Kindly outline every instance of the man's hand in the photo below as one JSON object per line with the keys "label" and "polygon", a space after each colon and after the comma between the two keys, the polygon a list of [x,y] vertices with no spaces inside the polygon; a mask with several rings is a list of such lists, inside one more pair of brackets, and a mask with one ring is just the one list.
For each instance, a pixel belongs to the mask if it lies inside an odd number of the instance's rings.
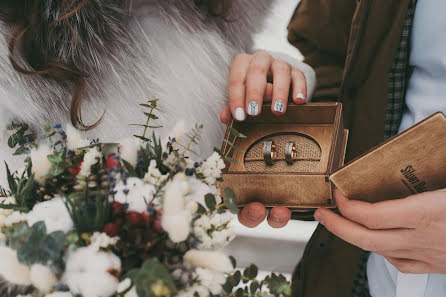
{"label": "man's hand", "polygon": [[343,217],[338,215],[327,209],[318,209],[315,214],[315,218],[331,232],[344,240],[365,250],[374,252],[383,256],[401,272],[418,274],[425,273],[446,273],[446,189],[414,195],[407,198],[376,203],[369,203],[347,199],[340,191],[336,190],[334,194],[339,210]]}

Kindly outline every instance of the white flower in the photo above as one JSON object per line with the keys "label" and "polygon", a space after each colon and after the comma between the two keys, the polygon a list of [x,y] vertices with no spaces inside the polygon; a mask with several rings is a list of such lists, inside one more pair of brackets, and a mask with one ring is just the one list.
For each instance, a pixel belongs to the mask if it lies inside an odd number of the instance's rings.
{"label": "white flower", "polygon": [[209,289],[203,286],[198,284],[195,284],[185,289],[178,292],[176,296],[177,297],[193,297],[197,296],[194,294],[198,294],[199,297],[208,297],[210,294]]}
{"label": "white flower", "polygon": [[130,291],[125,294],[124,297],[138,297],[136,290],[136,289],[134,286]]}
{"label": "white flower", "polygon": [[127,278],[120,282],[117,288],[117,293],[122,293],[129,289],[131,287],[132,283],[131,279],[129,278]]}
{"label": "white flower", "polygon": [[142,212],[146,211],[149,202],[153,199],[153,195],[155,194],[156,190],[154,186],[149,184],[145,184],[143,181],[135,177],[131,177],[126,180],[126,185],[122,180],[117,184],[115,188],[116,193],[114,196],[115,201],[123,204],[128,203],[128,210],[133,211]]}
{"label": "white flower", "polygon": [[210,185],[214,185],[216,183],[216,179],[220,177],[221,177],[221,172],[225,167],[224,161],[222,159],[220,155],[216,152],[214,152],[197,170],[198,173],[202,173],[203,174],[205,178],[205,182]]}
{"label": "white flower", "polygon": [[[14,211],[15,210],[9,209],[4,209],[0,208],[0,228],[5,226],[6,220],[9,215],[11,215]],[[0,204],[8,205],[17,203],[14,197],[8,197],[6,198],[0,198]]]}
{"label": "white flower", "polygon": [[202,286],[203,286],[209,289],[209,290],[212,294],[217,295],[221,293],[222,289],[222,285],[226,282],[226,278],[224,274],[224,273],[201,268],[196,268],[195,272]]}
{"label": "white flower", "polygon": [[188,194],[184,197],[186,201],[194,201],[201,204],[202,206],[206,207],[205,198],[205,194],[212,194],[215,196],[217,205],[221,203],[222,201],[221,197],[220,192],[215,186],[211,186],[199,180],[194,177],[188,177],[187,179],[189,186]]}
{"label": "white flower", "polygon": [[221,214],[214,214],[211,216],[202,216],[194,222],[193,230],[194,234],[200,242],[197,247],[198,249],[203,250],[212,250],[221,249],[225,247],[234,239],[235,235],[233,228],[229,223],[231,222],[234,216],[226,211],[225,213]]}
{"label": "white flower", "polygon": [[84,297],[107,297],[113,295],[116,291],[119,282],[115,277],[110,274],[111,270],[121,270],[121,261],[117,256],[111,253],[98,252],[89,247],[84,247],[76,250],[69,255],[66,264],[66,269],[63,278],[64,282],[68,285],[72,293],[81,295]]}
{"label": "white flower", "polygon": [[28,266],[22,264],[18,261],[16,251],[11,249],[8,247],[0,247],[0,276],[9,282],[17,285],[21,285],[26,286],[31,285],[30,272]]}
{"label": "white flower", "polygon": [[179,161],[177,157],[172,153],[170,153],[166,159],[163,162],[164,165],[172,169],[178,162]]}
{"label": "white flower", "polygon": [[98,251],[102,248],[106,248],[114,245],[119,241],[119,237],[109,237],[106,233],[102,233],[96,232],[90,237],[91,242],[90,247],[97,251]]}
{"label": "white flower", "polygon": [[30,273],[30,278],[33,285],[35,287],[39,290],[44,293],[46,293],[50,292],[52,288],[58,281],[55,275],[52,270],[45,266],[40,264],[35,264],[31,266]]}
{"label": "white flower", "polygon": [[0,233],[0,246],[4,246],[6,243],[6,239],[7,239],[5,234],[1,232]]}
{"label": "white flower", "polygon": [[102,154],[98,149],[97,147],[93,147],[95,148],[90,148],[85,154],[83,160],[79,173],[80,176],[83,176],[88,177],[91,173],[91,166],[99,162],[102,158]]}
{"label": "white flower", "polygon": [[73,297],[73,295],[69,292],[56,292],[52,293],[44,296],[47,297]]}
{"label": "white flower", "polygon": [[229,257],[220,251],[203,251],[192,249],[187,252],[184,256],[184,260],[190,264],[194,266],[203,268],[211,270],[217,272],[224,272],[229,273],[234,269],[230,260]]}
{"label": "white flower", "polygon": [[190,227],[192,216],[186,208],[185,210],[185,203],[184,196],[188,191],[188,184],[184,174],[177,174],[174,178],[166,187],[163,203],[163,215],[161,221],[162,228],[169,234],[170,239],[174,242],[180,242],[186,240],[190,232]]}
{"label": "white flower", "polygon": [[74,226],[70,215],[66,207],[64,202],[61,197],[57,197],[50,200],[36,204],[30,212],[25,216],[29,226],[31,226],[40,221],[42,221],[45,223],[47,234],[51,233],[55,231],[62,231],[65,233],[71,230]]}
{"label": "white flower", "polygon": [[119,147],[119,151],[121,159],[123,159],[129,163],[133,166],[135,166],[137,162],[138,153],[138,149],[140,148],[141,143],[136,138],[132,137],[133,138],[127,138],[121,141]]}
{"label": "white flower", "polygon": [[30,155],[31,160],[32,164],[32,172],[34,175],[34,179],[39,183],[43,183],[45,179],[44,177],[49,171],[52,165],[48,159],[48,155],[52,155],[53,153],[52,149],[46,144],[40,144],[37,149],[32,149]]}
{"label": "white flower", "polygon": [[90,145],[90,141],[87,139],[82,138],[80,131],[75,128],[70,124],[66,124],[65,130],[67,137],[67,142],[66,144],[68,149],[74,151],[78,148],[85,147]]}
{"label": "white flower", "polygon": [[4,223],[5,223],[5,226],[11,226],[15,224],[19,223],[26,220],[26,214],[22,213],[18,211],[14,211],[12,214],[7,217]]}
{"label": "white flower", "polygon": [[[162,143],[166,145],[169,140],[169,137],[171,138],[171,139],[176,138],[177,142],[181,140],[181,138],[185,136],[187,132],[187,130],[185,126],[184,121],[180,120],[182,121],[178,121],[172,129],[168,134],[168,137],[164,138]],[[179,148],[175,146],[175,143],[173,143],[174,149],[178,149]]]}
{"label": "white flower", "polygon": [[151,160],[149,166],[148,171],[145,175],[144,178],[144,182],[145,182],[149,184],[157,186],[161,184],[164,180],[166,180],[168,176],[166,175],[162,175],[157,166],[156,160]]}

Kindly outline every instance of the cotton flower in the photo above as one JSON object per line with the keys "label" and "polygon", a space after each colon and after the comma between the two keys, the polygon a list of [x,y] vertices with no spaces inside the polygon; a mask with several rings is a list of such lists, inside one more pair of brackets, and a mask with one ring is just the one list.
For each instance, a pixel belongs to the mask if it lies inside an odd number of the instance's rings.
{"label": "cotton flower", "polygon": [[18,211],[14,211],[13,213],[6,218],[5,223],[4,221],[5,226],[11,226],[15,224],[19,223],[26,220],[26,214],[22,213]]}
{"label": "cotton flower", "polygon": [[109,237],[106,233],[102,233],[96,232],[90,237],[91,242],[90,247],[97,251],[98,251],[102,248],[106,248],[110,246],[117,245],[115,244],[119,241],[119,237]]}
{"label": "cotton flower", "polygon": [[91,173],[91,166],[92,166],[97,163],[102,159],[102,154],[98,149],[97,147],[93,147],[95,148],[90,148],[85,154],[83,160],[79,173],[80,176],[83,176],[88,177]]}
{"label": "cotton flower", "polygon": [[139,149],[141,144],[140,143],[137,138],[131,137],[133,138],[127,138],[121,141],[119,147],[120,157],[131,164],[133,166],[135,166],[137,162],[138,150]]}
{"label": "cotton flower", "polygon": [[153,195],[155,194],[156,190],[154,186],[149,184],[145,184],[141,179],[135,177],[131,177],[126,180],[126,184],[124,181],[120,181],[115,188],[116,193],[114,196],[115,201],[123,204],[128,203],[128,210],[133,211],[142,212],[146,211],[149,202],[153,199]]}
{"label": "cotton flower", "polygon": [[44,293],[46,293],[50,292],[52,288],[58,281],[53,271],[46,266],[39,264],[35,264],[31,266],[30,273],[30,278],[33,285],[35,287],[39,290]]}
{"label": "cotton flower", "polygon": [[214,295],[218,295],[221,293],[222,289],[222,285],[226,282],[226,278],[224,274],[224,273],[201,268],[197,268],[195,272],[202,286],[208,288],[210,292]]}
{"label": "cotton flower", "polygon": [[192,249],[187,252],[184,256],[184,260],[188,263],[194,266],[203,268],[211,270],[217,272],[222,272],[229,273],[234,269],[230,260],[229,257],[220,251],[203,251]]}
{"label": "cotton flower", "polygon": [[4,246],[6,243],[6,239],[7,239],[5,234],[1,232],[0,233],[0,246]]}
{"label": "cotton flower", "polygon": [[184,196],[188,191],[188,184],[184,175],[182,174],[177,174],[173,180],[166,187],[163,203],[163,215],[161,221],[162,228],[169,234],[170,239],[174,242],[180,242],[186,240],[190,232],[190,227],[192,216],[185,207]]}
{"label": "cotton flower", "polygon": [[102,252],[98,252],[89,247],[84,247],[78,249],[70,254],[66,262],[66,269],[63,278],[64,282],[68,285],[71,291],[74,295],[79,294],[85,297],[107,297],[113,295],[116,291],[119,282],[115,277],[110,274],[110,271],[119,271],[121,268],[121,261],[117,256],[111,253]]}
{"label": "cotton flower", "polygon": [[18,285],[27,286],[31,285],[30,272],[28,266],[22,264],[18,261],[16,251],[8,247],[0,247],[0,276],[10,283]]}
{"label": "cotton flower", "polygon": [[79,148],[88,146],[91,142],[87,139],[82,138],[80,131],[75,128],[70,124],[66,124],[65,130],[67,137],[67,142],[66,144],[68,149],[74,151]]}
{"label": "cotton flower", "polygon": [[74,226],[70,215],[66,207],[64,202],[61,197],[57,197],[50,200],[36,204],[30,212],[26,216],[26,220],[29,226],[31,226],[40,221],[44,221],[46,228],[48,234],[57,231],[62,231],[65,233],[71,230]]}
{"label": "cotton flower", "polygon": [[148,171],[145,175],[143,180],[146,183],[157,186],[167,179],[168,175],[162,175],[157,166],[156,160],[151,160],[149,166]]}
{"label": "cotton flower", "polygon": [[52,155],[53,153],[52,149],[46,144],[40,144],[37,149],[32,149],[30,155],[31,160],[32,164],[32,173],[34,174],[34,178],[38,183],[42,184],[45,180],[44,176],[47,175],[52,165],[48,159],[48,155]]}

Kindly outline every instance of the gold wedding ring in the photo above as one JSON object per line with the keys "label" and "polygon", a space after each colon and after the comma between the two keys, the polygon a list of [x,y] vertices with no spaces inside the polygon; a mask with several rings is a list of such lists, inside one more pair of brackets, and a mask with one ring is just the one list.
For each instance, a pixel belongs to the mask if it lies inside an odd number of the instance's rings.
{"label": "gold wedding ring", "polygon": [[285,148],[285,159],[287,164],[292,166],[297,155],[297,152],[295,144],[292,142],[287,142]]}
{"label": "gold wedding ring", "polygon": [[268,166],[272,166],[273,164],[273,158],[277,157],[276,156],[276,147],[273,141],[271,140],[266,140],[264,143],[264,160],[266,165]]}

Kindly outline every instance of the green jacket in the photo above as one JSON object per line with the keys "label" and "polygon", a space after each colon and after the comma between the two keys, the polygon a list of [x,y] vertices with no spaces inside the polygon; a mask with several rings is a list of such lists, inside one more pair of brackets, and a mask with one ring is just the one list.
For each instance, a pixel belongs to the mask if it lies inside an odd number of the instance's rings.
{"label": "green jacket", "polygon": [[[388,77],[400,39],[403,23],[407,13],[408,0],[302,0],[295,12],[289,25],[288,40],[301,51],[305,57],[305,61],[315,69],[318,82],[317,90],[313,97],[315,101],[343,101],[344,125],[350,130],[346,161],[348,161],[383,141],[388,89]],[[356,275],[360,256],[364,252],[330,234],[324,227],[319,226],[308,244],[301,262],[293,275],[293,296],[306,297],[349,297],[353,284],[353,280]]]}

